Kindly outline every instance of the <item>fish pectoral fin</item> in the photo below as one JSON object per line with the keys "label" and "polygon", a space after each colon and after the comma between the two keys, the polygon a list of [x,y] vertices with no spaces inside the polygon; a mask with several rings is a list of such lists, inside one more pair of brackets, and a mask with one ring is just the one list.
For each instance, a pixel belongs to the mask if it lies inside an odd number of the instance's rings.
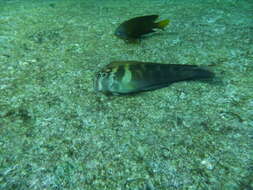
{"label": "fish pectoral fin", "polygon": [[142,91],[149,91],[162,88],[169,86],[171,83],[167,83],[169,82],[165,83],[155,84],[143,87],[138,90]]}
{"label": "fish pectoral fin", "polygon": [[128,38],[130,39],[125,39],[125,43],[133,44],[137,44],[140,43],[140,39],[134,38]]}

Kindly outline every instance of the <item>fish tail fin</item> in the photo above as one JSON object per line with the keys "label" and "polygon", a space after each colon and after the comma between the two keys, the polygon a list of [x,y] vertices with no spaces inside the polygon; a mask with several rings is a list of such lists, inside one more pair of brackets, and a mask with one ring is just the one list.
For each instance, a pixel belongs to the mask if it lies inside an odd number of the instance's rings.
{"label": "fish tail fin", "polygon": [[215,75],[211,70],[210,72],[209,68],[197,66],[198,65],[176,65],[172,66],[174,67],[171,71],[171,73],[174,73],[173,79],[174,77],[175,81],[192,80],[204,80],[211,79],[215,77]]}
{"label": "fish tail fin", "polygon": [[160,29],[164,29],[170,22],[170,20],[168,19],[164,19],[166,20],[158,21],[160,22],[156,23],[156,27]]}
{"label": "fish tail fin", "polygon": [[199,67],[197,68],[195,68],[192,73],[192,77],[191,80],[206,79],[214,78],[215,76],[215,74],[209,70],[205,68]]}

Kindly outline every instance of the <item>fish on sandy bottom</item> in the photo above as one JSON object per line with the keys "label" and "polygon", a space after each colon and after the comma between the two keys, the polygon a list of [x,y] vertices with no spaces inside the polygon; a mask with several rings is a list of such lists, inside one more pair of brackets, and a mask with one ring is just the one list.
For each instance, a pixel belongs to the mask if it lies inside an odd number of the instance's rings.
{"label": "fish on sandy bottom", "polygon": [[146,16],[142,16],[133,18],[122,23],[116,29],[114,34],[118,37],[128,42],[136,42],[136,40],[140,39],[143,35],[154,32],[156,31],[153,29],[163,29],[168,25],[170,21],[167,19],[157,22],[154,21],[160,16],[156,15],[148,15]]}
{"label": "fish on sandy bottom", "polygon": [[144,62],[134,61],[115,61],[107,65],[98,72],[95,76],[94,83],[94,87],[95,91],[101,92],[107,95],[121,95],[132,94],[140,92],[148,91],[166,87],[175,82],[190,80],[194,80],[209,79],[214,77],[214,73],[208,70],[196,65],[165,64],[159,63]]}

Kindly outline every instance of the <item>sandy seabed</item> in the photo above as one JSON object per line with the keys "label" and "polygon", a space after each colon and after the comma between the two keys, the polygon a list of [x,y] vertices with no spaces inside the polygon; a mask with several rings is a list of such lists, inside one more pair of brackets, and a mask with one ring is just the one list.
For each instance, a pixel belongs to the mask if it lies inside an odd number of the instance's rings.
{"label": "sandy seabed", "polygon": [[[144,0],[140,1],[132,0],[88,0],[84,1],[70,0],[22,0],[1,0],[0,6],[0,189],[7,190],[48,190],[52,189],[81,190],[203,190],[253,190],[253,84],[252,72],[253,68],[253,2],[249,0],[229,0],[225,1],[213,0],[202,1],[198,0]],[[115,60],[131,60],[179,64],[194,64],[211,68],[216,76],[212,82],[180,82],[159,90],[142,93],[132,96],[116,96],[108,97],[94,91],[93,86],[94,74],[102,67]],[[165,29],[147,37],[137,44],[128,44],[113,35],[115,28],[122,22],[130,18],[157,13],[161,19],[171,19],[171,24]]]}

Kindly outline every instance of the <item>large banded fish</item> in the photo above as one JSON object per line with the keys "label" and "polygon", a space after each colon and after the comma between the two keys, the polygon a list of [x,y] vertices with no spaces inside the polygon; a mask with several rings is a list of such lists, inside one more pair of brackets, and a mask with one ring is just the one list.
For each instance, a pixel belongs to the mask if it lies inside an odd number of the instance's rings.
{"label": "large banded fish", "polygon": [[144,62],[132,61],[115,61],[117,62],[112,62],[103,68],[96,74],[94,84],[95,91],[99,91],[105,94],[119,95],[135,93],[145,91],[153,90],[161,88],[166,87],[175,82],[189,80],[193,80],[206,79],[214,77],[214,74],[210,71],[206,69],[200,67],[196,65],[165,64],[157,63]]}

